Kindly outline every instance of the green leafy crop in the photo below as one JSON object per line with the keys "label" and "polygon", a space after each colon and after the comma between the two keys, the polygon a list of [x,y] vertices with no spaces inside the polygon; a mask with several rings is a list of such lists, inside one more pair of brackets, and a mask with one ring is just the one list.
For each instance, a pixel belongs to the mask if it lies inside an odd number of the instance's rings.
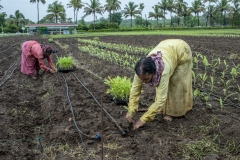
{"label": "green leafy crop", "polygon": [[53,41],[53,38],[49,38],[48,41],[50,43],[54,42]]}
{"label": "green leafy crop", "polygon": [[56,64],[56,66],[60,68],[61,69],[72,69],[73,67],[73,57],[69,56],[70,57],[64,57],[66,56],[58,58],[58,60]]}
{"label": "green leafy crop", "polygon": [[118,76],[114,78],[112,78],[108,76],[108,79],[107,79],[103,82],[109,86],[109,88],[106,93],[111,95],[113,98],[114,99],[124,100],[128,100],[130,92],[131,86],[132,86],[131,79],[127,77],[123,76],[125,77],[120,77]]}

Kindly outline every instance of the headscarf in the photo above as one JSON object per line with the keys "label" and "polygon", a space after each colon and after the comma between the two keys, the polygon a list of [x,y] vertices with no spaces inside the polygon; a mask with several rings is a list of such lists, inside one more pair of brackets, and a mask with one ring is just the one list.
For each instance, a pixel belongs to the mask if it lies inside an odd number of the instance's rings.
{"label": "headscarf", "polygon": [[147,84],[151,87],[155,87],[159,84],[162,74],[162,73],[164,69],[164,63],[162,59],[162,55],[161,51],[157,51],[157,54],[152,54],[150,57],[154,60],[156,67],[156,73],[157,74],[153,75],[152,82],[148,83]]}
{"label": "headscarf", "polygon": [[42,45],[42,49],[43,53],[47,53],[47,50],[52,50],[52,47],[49,45]]}

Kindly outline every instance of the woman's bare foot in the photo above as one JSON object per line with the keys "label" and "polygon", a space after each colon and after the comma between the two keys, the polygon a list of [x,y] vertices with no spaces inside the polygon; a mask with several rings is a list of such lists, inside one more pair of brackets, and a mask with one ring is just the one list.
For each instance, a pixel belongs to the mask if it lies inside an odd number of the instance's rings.
{"label": "woman's bare foot", "polygon": [[163,113],[163,111],[158,111],[160,112],[156,113],[162,115]]}
{"label": "woman's bare foot", "polygon": [[164,121],[165,120],[169,122],[170,122],[174,119],[172,118],[174,117],[167,115],[164,117]]}

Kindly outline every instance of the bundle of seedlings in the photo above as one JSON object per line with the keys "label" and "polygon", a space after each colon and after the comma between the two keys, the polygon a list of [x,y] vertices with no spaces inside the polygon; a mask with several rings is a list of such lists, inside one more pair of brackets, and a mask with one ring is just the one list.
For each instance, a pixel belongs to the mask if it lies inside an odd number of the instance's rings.
{"label": "bundle of seedlings", "polygon": [[49,38],[48,41],[49,43],[53,43],[53,38]]}
{"label": "bundle of seedlings", "polygon": [[124,105],[128,103],[129,95],[130,95],[130,91],[132,84],[131,79],[127,77],[120,77],[118,76],[114,78],[112,78],[108,76],[108,79],[107,79],[103,82],[109,86],[109,88],[106,92],[106,94],[110,94],[112,97],[116,105],[117,104],[122,104]]}
{"label": "bundle of seedlings", "polygon": [[57,67],[59,72],[66,72],[73,71],[74,66],[73,61],[74,63],[73,59],[74,58],[70,56],[66,57],[65,56],[63,57],[58,58],[58,60],[56,64]]}

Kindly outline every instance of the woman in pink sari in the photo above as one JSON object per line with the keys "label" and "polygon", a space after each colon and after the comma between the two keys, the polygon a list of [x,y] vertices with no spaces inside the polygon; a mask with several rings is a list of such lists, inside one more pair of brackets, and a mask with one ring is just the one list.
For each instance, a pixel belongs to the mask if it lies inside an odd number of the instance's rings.
{"label": "woman in pink sari", "polygon": [[[37,79],[37,77],[36,77],[39,73],[40,68],[44,68],[43,69],[52,73],[55,73],[56,71],[54,64],[52,60],[51,55],[53,51],[51,46],[47,45],[42,45],[39,43],[33,40],[29,41],[26,41],[22,46],[22,53],[21,72],[24,74],[26,74],[30,76],[34,79]],[[48,62],[50,67],[49,67],[44,64],[44,59],[47,58]],[[36,74],[35,72],[36,70]]]}

